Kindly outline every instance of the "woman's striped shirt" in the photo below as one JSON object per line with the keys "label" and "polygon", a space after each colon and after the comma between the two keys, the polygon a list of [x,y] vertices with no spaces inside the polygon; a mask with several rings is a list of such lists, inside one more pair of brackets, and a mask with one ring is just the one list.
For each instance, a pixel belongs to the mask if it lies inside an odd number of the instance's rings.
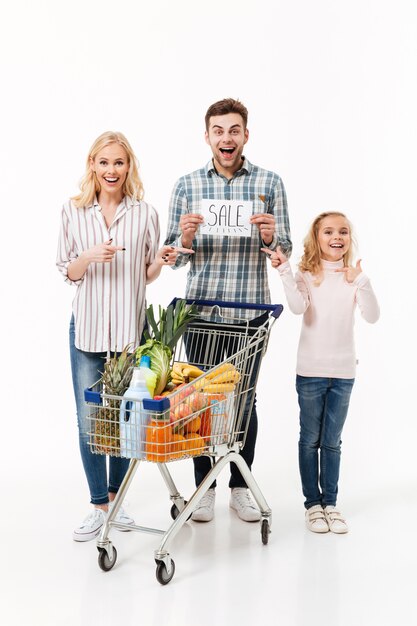
{"label": "woman's striped shirt", "polygon": [[[73,303],[76,333],[75,344],[77,348],[89,352],[121,351],[128,344],[139,345],[145,320],[145,307],[146,269],[153,261],[158,250],[160,233],[158,216],[155,209],[146,202],[125,197],[118,207],[112,223],[108,229],[97,200],[90,206],[77,209],[71,200],[64,205],[62,211],[62,220],[56,264],[68,283],[76,285],[77,289]],[[125,247],[125,251],[117,251],[111,263],[91,263],[81,280],[71,281],[68,276],[68,267],[82,252],[112,238],[112,245]]]}

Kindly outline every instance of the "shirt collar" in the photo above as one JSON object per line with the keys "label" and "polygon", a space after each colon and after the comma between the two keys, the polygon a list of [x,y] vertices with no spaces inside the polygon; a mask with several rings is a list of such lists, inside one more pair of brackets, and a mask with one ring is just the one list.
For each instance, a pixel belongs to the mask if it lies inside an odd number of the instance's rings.
{"label": "shirt collar", "polygon": [[338,261],[329,261],[322,259],[321,260],[321,264],[323,269],[326,270],[333,270],[341,268],[344,266],[344,262],[343,259],[342,259]]}
{"label": "shirt collar", "polygon": [[[124,197],[121,203],[124,207],[127,210],[141,203],[139,200],[136,200],[132,197],[128,196],[124,196]],[[92,203],[85,208],[94,208],[99,207],[99,203],[97,197],[96,195]]]}
{"label": "shirt collar", "polygon": [[[247,158],[243,156],[243,162],[241,168],[235,172],[233,178],[245,174],[250,174],[254,166],[249,162]],[[205,165],[205,171],[207,176],[218,175],[217,171],[214,165],[213,158]]]}

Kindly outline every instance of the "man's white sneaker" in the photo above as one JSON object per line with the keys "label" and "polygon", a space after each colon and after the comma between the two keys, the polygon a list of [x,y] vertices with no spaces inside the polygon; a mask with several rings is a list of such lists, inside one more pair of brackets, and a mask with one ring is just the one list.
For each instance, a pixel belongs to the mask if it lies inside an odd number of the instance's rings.
{"label": "man's white sneaker", "polygon": [[99,508],[94,508],[86,518],[85,518],[80,526],[74,530],[73,534],[73,538],[75,541],[84,542],[89,541],[93,539],[98,536],[103,525],[105,520],[106,512]]}
{"label": "man's white sneaker", "polygon": [[252,499],[247,488],[234,488],[231,490],[230,507],[235,510],[240,519],[249,522],[255,522],[260,520],[261,514]]}
{"label": "man's white sneaker", "polygon": [[[122,506],[121,506],[118,511],[116,516],[115,517],[114,521],[118,523],[120,523],[128,525],[134,525],[135,523],[134,519],[129,516]],[[123,529],[118,528],[117,530],[119,530],[125,532],[129,532],[129,528]],[[109,511],[110,511],[114,503],[110,502],[109,505]]]}
{"label": "man's white sneaker", "polygon": [[215,494],[215,490],[212,488],[210,488],[201,500],[198,506],[193,513],[191,517],[192,521],[203,522],[207,522],[212,520],[214,516]]}
{"label": "man's white sneaker", "polygon": [[325,533],[329,531],[329,527],[325,513],[321,505],[315,505],[306,510],[305,514],[306,524],[308,529],[313,532],[318,533]]}
{"label": "man's white sneaker", "polygon": [[329,505],[324,508],[324,512],[330,531],[337,534],[343,534],[348,532],[348,526],[346,522],[343,518],[340,512],[335,508],[337,507]]}

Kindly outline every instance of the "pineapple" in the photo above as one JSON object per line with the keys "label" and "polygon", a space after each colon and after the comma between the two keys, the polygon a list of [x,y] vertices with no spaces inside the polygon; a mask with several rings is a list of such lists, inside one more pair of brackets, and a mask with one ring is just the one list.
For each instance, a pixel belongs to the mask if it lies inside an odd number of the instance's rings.
{"label": "pineapple", "polygon": [[152,304],[147,308],[146,313],[147,320],[154,336],[151,337],[146,330],[144,334],[146,339],[151,338],[165,345],[173,352],[178,341],[185,331],[187,327],[197,316],[197,307],[193,304],[187,305],[185,299],[177,299],[175,305],[171,303],[166,310],[159,305],[159,321],[156,323]]}
{"label": "pineapple", "polygon": [[[94,415],[95,425],[95,451],[102,454],[110,454],[114,456],[118,456],[120,451],[119,416],[120,400],[111,398],[103,398],[103,404]],[[104,366],[104,371],[100,380],[103,390],[106,395],[122,396],[129,386],[132,376],[135,359],[135,353],[128,350],[133,347],[129,345],[124,348],[118,358],[116,352],[113,357],[107,360]]]}

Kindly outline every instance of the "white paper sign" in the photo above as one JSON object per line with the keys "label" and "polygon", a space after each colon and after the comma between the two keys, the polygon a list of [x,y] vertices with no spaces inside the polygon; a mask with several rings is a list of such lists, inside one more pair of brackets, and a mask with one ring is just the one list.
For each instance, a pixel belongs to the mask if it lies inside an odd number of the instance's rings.
{"label": "white paper sign", "polygon": [[253,211],[253,202],[251,201],[202,199],[200,211],[204,218],[204,224],[200,225],[199,232],[206,235],[217,235],[233,237],[251,237],[251,225],[249,221]]}

